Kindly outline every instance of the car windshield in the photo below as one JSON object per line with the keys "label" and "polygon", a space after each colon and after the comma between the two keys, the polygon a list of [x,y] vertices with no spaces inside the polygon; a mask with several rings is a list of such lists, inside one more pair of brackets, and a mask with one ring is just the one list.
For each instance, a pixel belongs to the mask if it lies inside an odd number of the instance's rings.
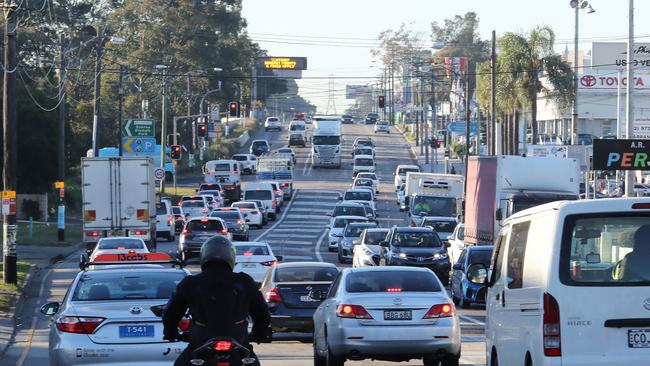
{"label": "car windshield", "polygon": [[348,225],[346,228],[344,235],[346,237],[358,237],[361,235],[362,231],[368,228],[375,227],[377,226],[375,225],[370,224],[366,225]]}
{"label": "car windshield", "polygon": [[402,168],[398,169],[398,175],[403,176],[401,175],[405,176],[408,172],[419,172],[419,169],[413,168]]}
{"label": "car windshield", "polygon": [[201,191],[210,190],[221,190],[221,186],[218,184],[202,184],[199,189],[200,193]]}
{"label": "car windshield", "polygon": [[167,207],[166,205],[161,203],[156,205],[156,215],[166,215],[167,213]]}
{"label": "car windshield", "polygon": [[368,220],[362,219],[342,218],[337,218],[334,223],[334,228],[344,228],[348,223],[355,222],[364,222]]}
{"label": "car windshield", "polygon": [[378,118],[379,115],[375,113],[370,113],[366,115],[368,116],[366,117],[371,118]]}
{"label": "car windshield", "polygon": [[247,157],[243,155],[234,155],[233,157],[232,155],[232,160],[239,161],[247,161]]}
{"label": "car windshield", "polygon": [[367,214],[366,213],[364,208],[360,206],[337,206],[335,208],[332,216],[336,217],[337,216],[344,216],[342,215],[351,216],[359,216],[363,217]]}
{"label": "car windshield", "polygon": [[268,144],[266,142],[256,141],[255,143],[254,141],[252,145],[254,149],[266,149],[268,148]]}
{"label": "car windshield", "polygon": [[129,249],[144,249],[145,247],[142,241],[138,239],[120,238],[109,238],[107,239],[102,239],[98,244],[97,249],[106,250]]}
{"label": "car windshield", "polygon": [[[596,286],[617,286],[650,285],[650,220],[650,216],[638,215],[630,215],[614,217],[610,215],[590,215],[589,217],[573,216],[568,217],[564,226],[565,230],[560,257],[561,278],[565,284],[581,286],[589,285]],[[529,258],[521,258],[525,261]]]}
{"label": "car windshield", "polygon": [[212,212],[210,216],[213,217],[217,217],[227,221],[237,220],[241,218],[239,212],[232,210],[225,210],[223,211],[216,211]]}
{"label": "car windshield", "polygon": [[370,192],[352,191],[347,191],[344,196],[344,200],[353,201],[353,200],[370,201],[372,200],[372,195]]}
{"label": "car windshield", "polygon": [[355,293],[378,292],[376,293],[397,292],[440,292],[441,288],[433,272],[427,271],[388,271],[375,270],[369,271],[352,272],[347,276],[345,285],[347,292]]}
{"label": "car windshield", "polygon": [[254,245],[238,244],[234,246],[235,250],[237,256],[251,256],[255,255],[266,256],[270,255],[267,245]]}
{"label": "car windshield", "polygon": [[290,126],[290,130],[293,131],[304,131],[305,129],[305,125],[301,124],[293,124]]}
{"label": "car windshield", "polygon": [[359,146],[366,146],[371,147],[373,145],[372,141],[366,140],[359,140],[361,141],[357,141],[356,145]]}
{"label": "car windshield", "polygon": [[313,136],[313,144],[316,145],[340,145],[340,137],[338,136]]}
{"label": "car windshield", "polygon": [[375,173],[371,173],[364,172],[357,174],[357,178],[363,178],[367,179],[376,180],[377,179]]}
{"label": "car windshield", "polygon": [[245,191],[244,194],[244,199],[247,200],[271,200],[273,199],[272,194],[272,192],[268,190],[255,190],[251,191]]}
{"label": "car windshield", "polygon": [[372,155],[372,149],[365,147],[361,148],[357,148],[354,150],[354,154],[357,155]]}
{"label": "car windshield", "polygon": [[455,221],[442,220],[442,221],[427,219],[426,219],[423,226],[429,226],[433,228],[436,232],[448,233],[452,233],[454,230],[457,224]]}
{"label": "car windshield", "polygon": [[472,250],[469,254],[468,262],[470,265],[475,264],[482,264],[489,268],[492,254],[492,250]]}
{"label": "car windshield", "polygon": [[389,124],[385,121],[381,121],[376,124],[378,125],[387,125]]}
{"label": "car windshield", "polygon": [[378,245],[381,241],[385,241],[388,233],[388,229],[384,231],[367,231],[365,235],[363,240],[364,244],[371,245]]}
{"label": "car windshield", "polygon": [[456,216],[456,200],[452,197],[441,197],[419,196],[415,196],[411,205],[411,214],[419,216],[431,216],[454,217]]}
{"label": "car windshield", "polygon": [[171,296],[177,285],[185,276],[185,272],[176,270],[172,272],[161,270],[147,272],[117,271],[93,271],[84,273],[81,277],[74,290],[72,297],[72,301],[95,301],[118,300],[155,299],[167,300]]}
{"label": "car windshield", "polygon": [[182,207],[185,208],[197,208],[199,207],[203,208],[205,206],[203,201],[195,200],[191,201],[185,201],[182,203]]}
{"label": "car windshield", "polygon": [[224,229],[223,225],[222,225],[221,221],[217,220],[190,220],[186,225],[186,229],[193,231],[219,231]]}
{"label": "car windshield", "polygon": [[335,267],[314,266],[310,267],[308,266],[287,266],[278,268],[275,272],[275,282],[332,282],[339,272]]}
{"label": "car windshield", "polygon": [[443,245],[440,240],[436,234],[432,232],[396,232],[393,239],[392,244],[398,247],[409,247],[424,248],[439,247]]}

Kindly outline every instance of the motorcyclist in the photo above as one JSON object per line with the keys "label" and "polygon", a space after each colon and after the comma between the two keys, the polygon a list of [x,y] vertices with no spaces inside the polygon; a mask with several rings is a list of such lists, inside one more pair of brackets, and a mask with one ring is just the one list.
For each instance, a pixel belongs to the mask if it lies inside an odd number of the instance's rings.
{"label": "motorcyclist", "polygon": [[[243,345],[250,346],[249,342],[261,342],[270,341],[270,314],[266,303],[254,280],[249,275],[242,273],[233,273],[235,262],[235,252],[229,239],[220,236],[216,236],[207,240],[202,246],[200,252],[201,273],[185,277],[177,286],[166,307],[163,315],[164,339],[172,341],[178,340],[178,323],[187,312],[192,318],[189,333],[189,345],[176,360],[175,365],[182,366],[188,365],[192,351],[213,337],[231,337]],[[252,317],[253,327],[249,338],[247,317]]]}

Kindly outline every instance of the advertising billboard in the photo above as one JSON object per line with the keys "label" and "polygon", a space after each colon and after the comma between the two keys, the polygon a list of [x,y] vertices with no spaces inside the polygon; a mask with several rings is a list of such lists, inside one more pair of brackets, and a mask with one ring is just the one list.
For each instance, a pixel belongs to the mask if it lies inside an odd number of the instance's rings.
{"label": "advertising billboard", "polygon": [[307,70],[307,57],[258,57],[257,62],[257,69],[276,70]]}

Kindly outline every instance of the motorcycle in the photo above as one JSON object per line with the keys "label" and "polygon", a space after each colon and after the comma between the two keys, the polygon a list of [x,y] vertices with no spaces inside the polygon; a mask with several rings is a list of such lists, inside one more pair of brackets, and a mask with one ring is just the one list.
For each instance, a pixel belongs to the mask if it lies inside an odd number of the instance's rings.
{"label": "motorcycle", "polygon": [[[234,339],[229,337],[215,337],[205,341],[202,345],[193,350],[189,359],[189,365],[196,366],[210,365],[221,366],[242,366],[258,364],[258,360],[251,350],[241,344]],[[153,313],[158,317],[163,317],[164,305],[157,305],[150,308]],[[179,334],[179,341],[189,342],[190,339],[188,331],[184,331]]]}

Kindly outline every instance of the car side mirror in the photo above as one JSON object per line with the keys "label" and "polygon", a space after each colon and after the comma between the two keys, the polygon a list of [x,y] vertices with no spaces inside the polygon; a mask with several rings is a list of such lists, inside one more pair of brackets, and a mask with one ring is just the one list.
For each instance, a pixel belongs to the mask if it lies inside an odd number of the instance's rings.
{"label": "car side mirror", "polygon": [[495,213],[495,218],[497,221],[501,221],[503,218],[503,216],[501,208],[498,208]]}
{"label": "car side mirror", "polygon": [[55,314],[59,311],[60,305],[58,302],[52,302],[44,305],[40,308],[40,312],[45,315],[50,316],[54,315]]}
{"label": "car side mirror", "polygon": [[360,243],[360,241],[359,240],[355,240],[351,243],[353,243],[353,245],[359,245]]}
{"label": "car side mirror", "polygon": [[471,282],[477,284],[484,285],[488,285],[488,272],[487,268],[484,264],[480,263],[477,263],[470,265],[466,272],[467,279]]}
{"label": "car side mirror", "polygon": [[283,256],[279,255],[276,255],[275,257],[278,262],[282,262],[283,260]]}
{"label": "car side mirror", "polygon": [[453,271],[454,270],[457,270],[462,271],[463,267],[461,263],[457,263],[452,266]]}

